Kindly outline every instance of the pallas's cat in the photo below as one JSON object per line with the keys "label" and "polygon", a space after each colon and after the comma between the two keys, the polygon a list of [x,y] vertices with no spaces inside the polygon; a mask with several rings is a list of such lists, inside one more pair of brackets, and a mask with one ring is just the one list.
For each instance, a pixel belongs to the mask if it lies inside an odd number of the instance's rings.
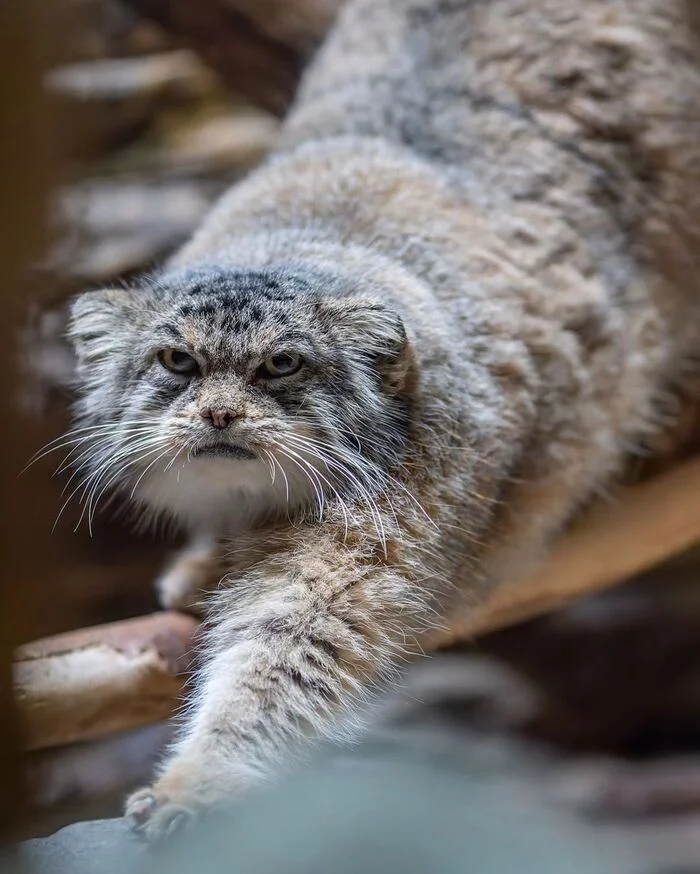
{"label": "pallas's cat", "polygon": [[127,813],[149,837],[160,837],[209,805],[287,768],[317,739],[349,737],[360,723],[364,707],[453,609],[468,609],[504,578],[523,573],[583,503],[621,474],[634,454],[648,453],[678,425],[679,397],[693,399],[700,324],[698,318],[700,65],[683,0],[351,0],[307,74],[274,155],[222,199],[193,238],[163,269],[129,288],[86,293],[73,303],[70,333],[79,359],[78,458],[90,507],[114,489],[149,516],[167,515],[191,534],[192,544],[159,581],[165,605],[183,606],[203,598],[210,625],[202,672],[176,741],[154,785],[131,796]]}

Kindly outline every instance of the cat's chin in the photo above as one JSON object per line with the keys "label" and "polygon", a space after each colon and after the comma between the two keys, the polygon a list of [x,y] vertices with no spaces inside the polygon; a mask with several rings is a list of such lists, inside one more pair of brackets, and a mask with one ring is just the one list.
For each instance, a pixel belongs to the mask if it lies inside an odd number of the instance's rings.
{"label": "cat's chin", "polygon": [[226,530],[236,530],[247,526],[248,522],[272,512],[284,512],[288,499],[287,484],[281,475],[272,481],[269,467],[255,455],[242,456],[230,453],[206,452],[193,457],[184,465],[154,472],[140,483],[136,495],[138,501],[158,512],[165,512],[186,526],[197,530],[210,526]]}
{"label": "cat's chin", "polygon": [[192,459],[234,459],[251,461],[255,461],[257,457],[253,452],[246,448],[236,444],[226,443],[219,443],[208,446],[200,447],[192,453]]}

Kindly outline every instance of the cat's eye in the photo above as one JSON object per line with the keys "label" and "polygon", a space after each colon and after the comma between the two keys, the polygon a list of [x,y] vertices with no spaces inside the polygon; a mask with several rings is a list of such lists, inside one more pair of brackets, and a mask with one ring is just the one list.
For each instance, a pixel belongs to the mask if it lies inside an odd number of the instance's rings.
{"label": "cat's eye", "polygon": [[280,352],[269,357],[265,360],[261,369],[261,375],[270,378],[278,378],[291,375],[297,372],[301,367],[303,362],[301,357],[295,353],[287,352]]}
{"label": "cat's eye", "polygon": [[185,376],[191,376],[198,372],[199,366],[195,358],[188,353],[177,349],[163,349],[158,354],[158,358],[163,367],[178,375]]}

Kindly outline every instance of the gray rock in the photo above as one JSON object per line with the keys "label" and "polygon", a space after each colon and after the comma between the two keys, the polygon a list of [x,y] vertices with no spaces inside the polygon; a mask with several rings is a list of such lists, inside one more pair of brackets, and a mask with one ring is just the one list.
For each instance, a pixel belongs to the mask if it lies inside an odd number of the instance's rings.
{"label": "gray rock", "polygon": [[[152,853],[136,840],[119,819],[66,827],[51,838],[25,843],[22,854],[33,864],[32,874],[249,874],[364,874],[396,871],[405,874],[642,874],[656,869],[654,854],[627,830],[587,822],[566,804],[549,803],[546,787],[557,770],[556,757],[491,725],[491,710],[484,702],[482,675],[471,666],[443,657],[416,671],[400,696],[377,713],[377,722],[363,742],[345,751],[325,750],[311,767],[222,811]],[[490,728],[478,731],[465,726],[464,711],[476,708]],[[510,699],[514,694],[505,675],[499,686]]]}
{"label": "gray rock", "polygon": [[134,869],[143,850],[143,844],[134,837],[122,819],[111,819],[77,823],[64,828],[49,837],[27,841],[21,846],[20,857],[32,874],[115,874],[119,872],[128,872]]}

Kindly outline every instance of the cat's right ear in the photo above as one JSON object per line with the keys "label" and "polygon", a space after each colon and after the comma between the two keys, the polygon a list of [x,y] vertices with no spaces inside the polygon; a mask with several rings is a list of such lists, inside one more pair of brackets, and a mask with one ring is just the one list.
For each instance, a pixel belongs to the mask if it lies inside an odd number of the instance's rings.
{"label": "cat's right ear", "polygon": [[79,368],[97,365],[105,358],[113,353],[124,341],[128,334],[129,327],[133,327],[134,299],[134,292],[126,289],[106,289],[86,292],[73,299],[69,307],[68,337],[76,353]]}

